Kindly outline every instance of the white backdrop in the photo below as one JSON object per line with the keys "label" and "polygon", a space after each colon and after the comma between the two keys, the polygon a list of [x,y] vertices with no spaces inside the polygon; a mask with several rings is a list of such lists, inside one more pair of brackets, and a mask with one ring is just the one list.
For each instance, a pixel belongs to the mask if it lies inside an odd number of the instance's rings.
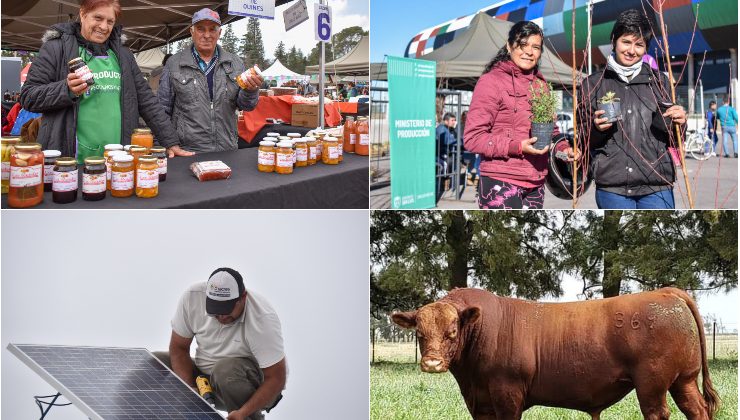
{"label": "white backdrop", "polygon": [[[369,224],[367,211],[2,211],[1,317],[2,335],[2,419],[38,419],[40,415],[32,396],[54,394],[51,387],[6,349],[9,342],[20,343],[144,347],[152,351],[168,349],[171,317],[181,294],[190,284],[204,280],[216,267],[227,266],[239,270],[247,286],[268,298],[282,321],[289,373],[284,398],[266,419],[363,419],[368,417],[368,328],[369,296],[368,263]],[[53,408],[49,417],[55,420],[78,420],[86,417],[73,406]]]}

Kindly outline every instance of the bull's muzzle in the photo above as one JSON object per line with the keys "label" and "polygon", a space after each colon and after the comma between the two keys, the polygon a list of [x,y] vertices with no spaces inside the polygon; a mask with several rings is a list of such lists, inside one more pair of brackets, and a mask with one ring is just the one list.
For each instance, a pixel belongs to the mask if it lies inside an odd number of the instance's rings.
{"label": "bull's muzzle", "polygon": [[443,360],[438,358],[430,357],[423,357],[421,363],[421,370],[428,373],[441,373],[447,371],[447,367]]}

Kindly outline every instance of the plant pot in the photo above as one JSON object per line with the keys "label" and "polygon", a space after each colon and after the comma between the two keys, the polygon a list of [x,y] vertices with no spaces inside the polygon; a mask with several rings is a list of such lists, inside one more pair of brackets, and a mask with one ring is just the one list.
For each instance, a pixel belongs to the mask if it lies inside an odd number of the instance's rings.
{"label": "plant pot", "polygon": [[608,103],[598,103],[598,110],[604,110],[605,114],[601,118],[608,118],[607,123],[612,123],[622,119],[620,100],[616,99],[612,102]]}
{"label": "plant pot", "polygon": [[541,150],[551,143],[552,135],[554,128],[555,122],[550,122],[548,123],[531,123],[531,137],[537,137],[536,143],[532,146]]}

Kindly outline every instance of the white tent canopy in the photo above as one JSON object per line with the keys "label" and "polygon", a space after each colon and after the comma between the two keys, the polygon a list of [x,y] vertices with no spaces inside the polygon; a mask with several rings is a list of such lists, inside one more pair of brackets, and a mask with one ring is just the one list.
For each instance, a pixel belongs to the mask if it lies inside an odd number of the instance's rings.
{"label": "white tent canopy", "polygon": [[137,53],[135,55],[136,62],[140,69],[143,73],[148,74],[154,70],[162,66],[162,61],[165,55],[159,48],[153,48],[148,50]]}
{"label": "white tent canopy", "polygon": [[302,81],[306,80],[310,77],[296,73],[286,67],[277,59],[276,59],[272,65],[266,69],[262,71],[262,77],[266,80],[276,80],[280,86],[284,82],[291,80],[295,80]]}
{"label": "white tent canopy", "polygon": [[[328,74],[334,74],[342,76],[351,75],[368,75],[369,67],[369,36],[363,36],[356,46],[345,55],[335,60],[325,64],[325,72]],[[306,72],[310,74],[319,73],[319,65],[306,66]]]}

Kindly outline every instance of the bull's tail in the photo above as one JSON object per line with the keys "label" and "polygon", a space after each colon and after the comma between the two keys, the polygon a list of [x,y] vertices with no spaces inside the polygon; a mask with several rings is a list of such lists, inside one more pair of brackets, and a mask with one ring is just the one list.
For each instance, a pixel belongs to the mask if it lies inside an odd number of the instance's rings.
{"label": "bull's tail", "polygon": [[675,293],[679,297],[686,302],[691,311],[697,325],[700,340],[702,364],[702,373],[703,395],[705,401],[707,405],[709,419],[712,420],[719,408],[720,402],[719,396],[713,386],[710,377],[707,358],[706,345],[706,341],[702,319],[695,302],[684,290],[677,289],[670,290]]}

